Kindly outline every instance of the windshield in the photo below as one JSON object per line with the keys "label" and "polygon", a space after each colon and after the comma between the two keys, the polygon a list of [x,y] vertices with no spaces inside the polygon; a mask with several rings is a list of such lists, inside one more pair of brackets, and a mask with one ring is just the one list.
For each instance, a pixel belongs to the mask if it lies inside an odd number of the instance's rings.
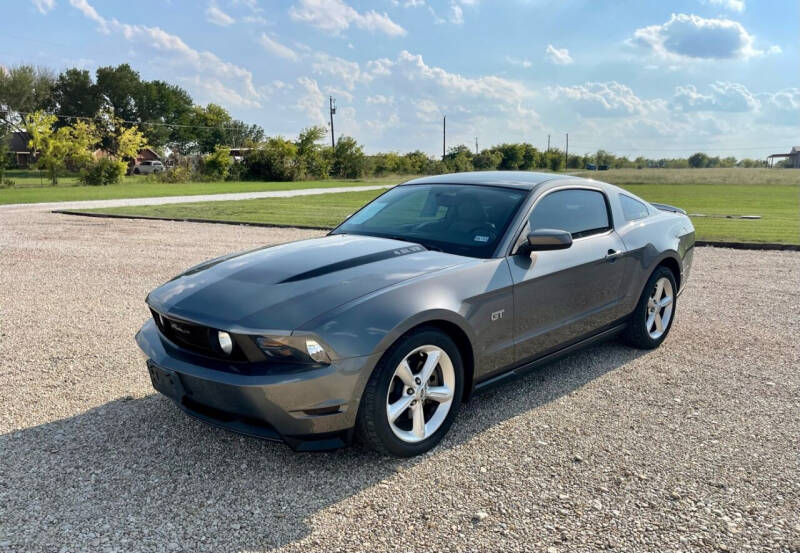
{"label": "windshield", "polygon": [[527,192],[523,190],[488,186],[435,184],[397,186],[379,197],[350,217],[335,230],[332,234],[359,234],[398,239],[419,243],[428,248],[466,256],[485,258],[491,257]]}

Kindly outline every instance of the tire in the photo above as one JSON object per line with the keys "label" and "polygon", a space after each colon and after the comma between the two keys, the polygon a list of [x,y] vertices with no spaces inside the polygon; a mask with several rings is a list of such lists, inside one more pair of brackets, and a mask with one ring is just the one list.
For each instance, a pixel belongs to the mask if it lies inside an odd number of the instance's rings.
{"label": "tire", "polygon": [[135,168],[133,172],[135,174],[140,174],[140,170],[137,168]]}
{"label": "tire", "polygon": [[[447,432],[456,416],[463,396],[464,382],[463,362],[457,346],[448,335],[437,329],[429,327],[423,327],[404,336],[386,352],[376,367],[367,384],[361,401],[356,424],[357,435],[362,442],[379,453],[399,457],[409,457],[421,454],[436,446]],[[426,384],[422,382],[426,368],[426,361],[436,360],[436,365],[428,371],[430,378]],[[390,423],[389,404],[396,406],[396,420]],[[411,371],[403,371],[400,365],[405,362]],[[407,408],[401,409],[407,402],[413,402]],[[445,399],[449,390],[450,400]],[[423,422],[419,423],[420,412]]]}
{"label": "tire", "polygon": [[[674,274],[671,270],[665,267],[658,267],[649,278],[631,318],[630,322],[623,335],[624,341],[634,347],[642,349],[655,349],[666,339],[675,317],[675,312],[677,305],[677,287]],[[659,292],[659,285],[661,289],[659,300],[657,304],[653,295]]]}

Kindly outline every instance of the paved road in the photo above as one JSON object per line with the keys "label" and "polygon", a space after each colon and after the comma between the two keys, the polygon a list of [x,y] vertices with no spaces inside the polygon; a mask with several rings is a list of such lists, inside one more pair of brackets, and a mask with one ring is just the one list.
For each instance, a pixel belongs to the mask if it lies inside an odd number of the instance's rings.
{"label": "paved road", "polygon": [[281,198],[307,195],[375,190],[387,188],[392,185],[373,185],[368,186],[298,189],[274,191],[252,192],[199,195],[120,199],[58,202],[0,205],[0,213],[47,211],[70,209],[83,209],[154,205],[217,201],[244,200],[266,198]]}

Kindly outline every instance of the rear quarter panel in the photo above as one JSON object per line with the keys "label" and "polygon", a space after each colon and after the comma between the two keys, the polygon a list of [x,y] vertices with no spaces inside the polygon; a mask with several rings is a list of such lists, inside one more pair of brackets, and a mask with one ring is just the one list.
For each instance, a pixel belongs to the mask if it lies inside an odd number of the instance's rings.
{"label": "rear quarter panel", "polygon": [[633,262],[629,264],[632,272],[625,300],[630,312],[634,309],[647,280],[657,265],[667,258],[672,258],[677,262],[680,269],[679,282],[679,294],[683,288],[689,276],[692,263],[695,238],[694,228],[688,217],[680,213],[666,212],[652,208],[654,213],[643,219],[627,222],[622,219],[623,224],[617,227],[617,231],[625,245],[629,256]]}

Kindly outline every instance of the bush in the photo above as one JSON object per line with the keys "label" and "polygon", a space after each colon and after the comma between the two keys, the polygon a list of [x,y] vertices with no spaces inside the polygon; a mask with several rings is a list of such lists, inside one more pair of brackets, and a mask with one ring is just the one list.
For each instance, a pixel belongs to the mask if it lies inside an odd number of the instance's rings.
{"label": "bush", "polygon": [[87,163],[80,173],[80,181],[84,184],[97,186],[101,185],[116,184],[121,181],[127,170],[127,163],[106,158]]}
{"label": "bush", "polygon": [[194,174],[191,168],[186,165],[180,165],[157,174],[157,177],[160,182],[167,183],[186,183],[194,180]]}
{"label": "bush", "polygon": [[203,160],[202,171],[203,175],[215,181],[223,181],[228,177],[233,161],[229,149],[216,146],[214,152],[205,156]]}
{"label": "bush", "polygon": [[291,181],[296,179],[298,174],[297,161],[297,148],[295,144],[280,137],[269,139],[257,149],[249,151],[245,157],[244,163],[247,167],[249,177],[255,180],[278,181]]}

